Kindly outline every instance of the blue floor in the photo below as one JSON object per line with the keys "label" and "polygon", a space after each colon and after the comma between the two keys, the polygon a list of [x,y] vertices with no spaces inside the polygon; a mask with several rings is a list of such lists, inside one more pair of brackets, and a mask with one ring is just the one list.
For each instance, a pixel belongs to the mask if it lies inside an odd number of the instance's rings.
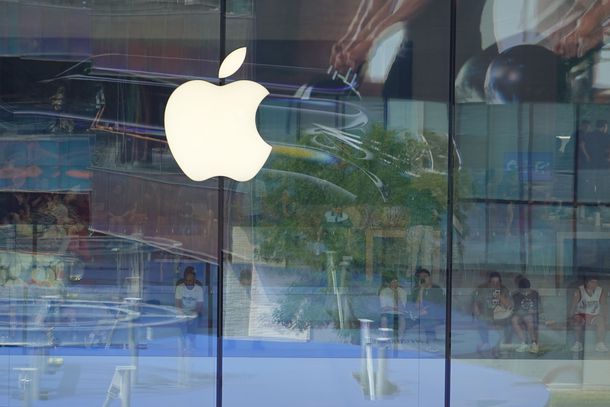
{"label": "blue floor", "polygon": [[[208,347],[215,344],[215,337],[197,335],[194,349],[187,352],[188,357],[179,357],[177,337],[158,338],[148,342],[138,350],[139,356],[135,359],[129,349],[94,347],[60,347],[47,349],[48,356],[38,356],[43,348],[3,348],[0,357],[0,406],[22,406],[19,371],[14,369],[22,367],[41,367],[40,388],[45,400],[35,400],[32,406],[102,406],[117,366],[138,366],[137,381],[131,392],[132,406],[198,405],[213,406],[215,401],[216,377],[216,359]],[[224,348],[223,396],[226,406],[260,405],[289,407],[371,405],[358,379],[362,368],[361,349],[359,345],[334,343],[239,340],[226,340]],[[535,380],[499,370],[470,365],[460,361],[452,361],[453,395],[455,406],[481,405],[478,401],[497,403],[484,405],[544,407],[548,400],[548,390]],[[443,388],[445,361],[441,356],[413,350],[390,351],[386,360],[387,394],[378,395],[378,403],[390,406],[442,406],[444,398]],[[378,359],[375,353],[373,367],[378,370]],[[112,405],[120,406],[120,400],[114,400]]]}

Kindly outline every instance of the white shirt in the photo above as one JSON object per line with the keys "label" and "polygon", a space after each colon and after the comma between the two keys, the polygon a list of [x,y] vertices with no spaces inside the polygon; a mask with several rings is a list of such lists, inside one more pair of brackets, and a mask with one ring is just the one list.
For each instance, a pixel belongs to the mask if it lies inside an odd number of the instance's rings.
{"label": "white shirt", "polygon": [[182,283],[176,287],[175,300],[181,300],[184,312],[187,313],[194,313],[196,310],[198,302],[203,303],[203,290],[201,286],[195,284],[193,287],[187,287]]}
{"label": "white shirt", "polygon": [[[397,314],[405,312],[406,305],[407,299],[407,294],[405,290],[401,287],[397,287],[395,295],[394,290],[390,287],[386,287],[381,290],[380,295],[380,303],[381,309],[383,313]],[[395,311],[394,307],[398,307]]]}
{"label": "white shirt", "polygon": [[598,286],[595,290],[592,295],[589,295],[584,287],[585,286],[580,286],[579,289],[580,296],[580,300],[577,305],[577,313],[581,314],[594,315],[599,315],[601,306],[600,299],[601,301],[602,288]]}

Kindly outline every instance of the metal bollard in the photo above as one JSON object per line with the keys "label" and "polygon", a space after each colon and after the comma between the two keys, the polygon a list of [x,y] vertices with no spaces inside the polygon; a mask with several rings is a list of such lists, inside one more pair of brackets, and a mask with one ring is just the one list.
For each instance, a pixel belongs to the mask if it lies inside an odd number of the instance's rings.
{"label": "metal bollard", "polygon": [[[131,363],[134,368],[131,372],[131,381],[136,384],[138,380],[139,354],[137,333],[133,321],[130,321],[128,327],[128,349],[130,350],[131,358]],[[139,313],[139,309],[142,299],[138,297],[126,297],[124,301],[129,311],[135,315]]]}
{"label": "metal bollard", "polygon": [[361,333],[360,331],[361,347],[361,381],[363,381],[367,374],[366,359],[366,349],[365,351],[367,338],[370,338],[370,324],[374,321],[367,319],[359,319],[360,323]]}
{"label": "metal bollard", "polygon": [[388,347],[391,342],[391,338],[377,338],[378,346],[378,364],[376,378],[376,394],[379,396],[383,395],[385,391],[386,376],[387,370],[387,361],[386,356]]}
{"label": "metal bollard", "polygon": [[367,319],[359,319],[361,326],[361,344],[362,348],[361,361],[361,383],[363,383],[366,377],[368,379],[369,393],[370,399],[374,401],[375,397],[374,377],[373,366],[372,341],[370,330],[370,324],[374,321]]}
{"label": "metal bollard", "polygon": [[121,366],[116,368],[121,374],[121,407],[130,407],[131,403],[131,387],[132,381],[131,379],[136,370],[136,366]]}

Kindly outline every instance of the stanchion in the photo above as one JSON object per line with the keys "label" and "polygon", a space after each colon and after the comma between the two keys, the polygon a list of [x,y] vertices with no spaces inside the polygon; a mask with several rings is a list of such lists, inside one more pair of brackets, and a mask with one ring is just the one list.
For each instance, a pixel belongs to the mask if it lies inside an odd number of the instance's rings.
{"label": "stanchion", "polygon": [[[128,349],[130,350],[131,360],[131,365],[133,368],[131,375],[132,375],[131,379],[134,384],[138,382],[138,374],[139,356],[139,352],[137,344],[137,334],[136,329],[133,322],[129,322],[128,331]],[[124,299],[130,313],[139,313],[139,305],[142,299],[138,297],[128,297]]]}
{"label": "stanchion", "polygon": [[361,326],[361,335],[362,357],[361,376],[360,380],[363,385],[366,377],[368,380],[368,386],[370,399],[374,401],[375,397],[374,375],[373,368],[373,361],[372,342],[370,330],[370,324],[374,321],[367,319],[359,319]]}
{"label": "stanchion", "polygon": [[188,343],[189,341],[187,329],[182,327],[184,324],[188,324],[191,318],[186,315],[179,316],[183,319],[179,324],[181,332],[178,337],[178,345],[177,372],[178,373],[177,382],[179,386],[188,386],[190,381],[189,379],[190,365],[190,347]]}
{"label": "stanchion", "polygon": [[376,393],[379,397],[385,395],[385,389],[387,364],[386,360],[387,352],[388,347],[391,342],[391,338],[385,338],[381,337],[377,338],[378,346],[378,362],[376,378]]}
{"label": "stanchion", "polygon": [[[393,341],[392,337],[393,329],[389,328],[379,328],[379,336],[376,340],[378,348],[377,371],[374,370],[373,355],[373,340],[371,336],[371,330],[370,326],[373,321],[366,319],[359,319],[361,328],[361,362],[360,383],[367,391],[369,398],[372,400],[378,399],[392,391],[391,384],[388,388],[387,371],[387,366],[388,350]],[[365,384],[368,383],[368,390]]]}

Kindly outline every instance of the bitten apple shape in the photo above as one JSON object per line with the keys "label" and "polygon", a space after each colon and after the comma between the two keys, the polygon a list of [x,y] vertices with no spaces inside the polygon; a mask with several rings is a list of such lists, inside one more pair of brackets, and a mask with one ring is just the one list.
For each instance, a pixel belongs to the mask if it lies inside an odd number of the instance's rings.
{"label": "bitten apple shape", "polygon": [[[165,131],[170,150],[183,172],[193,181],[202,181],[215,176],[226,176],[238,181],[246,181],[251,179],[260,171],[270,154],[272,147],[263,141],[256,128],[255,117],[259,104],[270,93],[263,86],[253,81],[241,80],[222,86],[199,80],[193,80],[180,85],[171,95],[165,108]],[[246,50],[242,48],[230,54],[220,68],[219,77],[225,77],[235,72],[242,65]],[[242,60],[227,70],[225,63],[239,51],[243,54],[237,57]]]}

